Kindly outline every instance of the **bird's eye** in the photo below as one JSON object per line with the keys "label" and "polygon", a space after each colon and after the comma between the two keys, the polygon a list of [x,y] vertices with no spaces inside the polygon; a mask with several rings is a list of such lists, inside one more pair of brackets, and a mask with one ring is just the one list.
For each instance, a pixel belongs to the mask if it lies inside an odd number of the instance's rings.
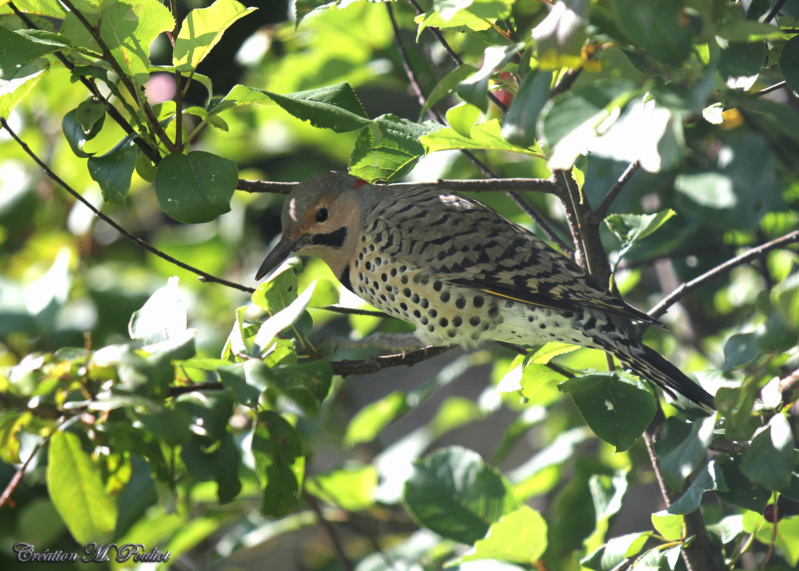
{"label": "bird's eye", "polygon": [[316,215],[316,221],[321,223],[322,222],[326,221],[328,219],[329,213],[327,208],[321,208],[317,210]]}

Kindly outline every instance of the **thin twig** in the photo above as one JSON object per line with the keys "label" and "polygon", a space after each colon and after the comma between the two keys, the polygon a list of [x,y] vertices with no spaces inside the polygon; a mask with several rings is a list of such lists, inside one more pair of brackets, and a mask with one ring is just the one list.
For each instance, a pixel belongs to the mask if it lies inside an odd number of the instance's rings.
{"label": "thin twig", "polygon": [[426,99],[415,75],[412,69],[403,43],[400,39],[400,30],[396,20],[391,2],[387,2],[386,5],[393,30],[398,51],[404,70],[415,93],[420,106],[424,107],[426,103]]}
{"label": "thin twig", "polygon": [[549,97],[550,99],[569,90],[572,86],[579,76],[583,69],[582,67],[578,68],[573,68],[566,71],[556,86],[552,88]]}
{"label": "thin twig", "polygon": [[361,360],[352,360],[330,361],[334,374],[341,376],[347,376],[355,374],[371,374],[383,369],[403,365],[410,366],[439,355],[453,348],[452,347],[428,346],[417,350],[403,353],[382,356]]}
{"label": "thin twig", "polygon": [[[444,38],[442,33],[436,27],[426,27],[430,32],[442,46],[455,64],[459,67],[463,65],[463,62],[456,52],[455,52]],[[489,90],[488,95],[489,98],[504,114],[509,108],[493,94]],[[408,0],[418,15],[420,15],[424,13],[416,0]]]}
{"label": "thin twig", "polygon": [[561,199],[572,236],[572,239],[575,245],[575,261],[591,273],[587,255],[586,247],[583,236],[584,222],[581,208],[580,207],[579,193],[569,182],[569,175],[564,171],[557,171],[556,173],[560,180],[562,190]]}
{"label": "thin twig", "polygon": [[[135,134],[135,131],[130,124],[121,114],[103,95],[98,88],[93,78],[88,77],[78,74],[78,78],[91,93],[96,100],[103,103],[109,116],[120,126],[127,135]],[[142,152],[156,164],[160,161],[160,156],[157,150],[150,146],[142,136],[134,140]],[[16,16],[20,18],[27,27],[33,30],[38,29],[34,23],[28,18],[26,14],[18,9],[13,2],[7,3]],[[75,65],[70,61],[61,53],[57,51],[53,53],[71,73],[75,73]]]}
{"label": "thin twig", "polygon": [[24,475],[30,463],[44,445],[48,442],[51,437],[61,426],[66,420],[66,418],[61,420],[53,431],[37,443],[24,463],[17,471],[11,479],[0,497],[0,509],[8,501]]}
{"label": "thin twig", "polygon": [[267,193],[282,194],[287,195],[299,184],[296,182],[278,182],[255,180],[239,179],[237,185],[236,189],[252,193]]}
{"label": "thin twig", "polygon": [[3,117],[0,117],[0,124],[20,146],[46,174],[51,179],[61,186],[77,200],[92,211],[94,215],[106,222],[126,238],[153,254],[181,268],[196,274],[201,277],[203,281],[220,284],[249,293],[255,292],[252,288],[214,276],[187,264],[161,251],[142,239],[133,235],[112,219],[99,210],[53,172],[18,136],[11,128]]}
{"label": "thin twig", "polygon": [[736,267],[759,257],[765,252],[794,243],[799,242],[799,231],[794,231],[782,237],[761,245],[733,258],[690,281],[682,284],[662,300],[648,312],[650,316],[657,318],[664,314],[670,306],[676,303],[692,291],[710,281],[719,277]]}
{"label": "thin twig", "polygon": [[356,569],[346,553],[337,532],[334,527],[325,517],[317,499],[307,492],[303,491],[304,498],[316,515],[318,521],[324,530],[330,541],[338,559],[342,566],[347,571],[353,571]]}
{"label": "thin twig", "polygon": [[126,75],[119,63],[111,52],[108,46],[102,38],[98,28],[92,25],[70,0],[61,0],[62,4],[67,7],[86,29],[100,48],[104,58],[118,76],[120,80],[133,97],[137,101],[151,130],[171,153],[180,151],[169,138],[156,118],[150,105],[135,86],[130,77]]}
{"label": "thin twig", "polygon": [[[442,354],[454,347],[428,346],[414,351],[393,354],[359,360],[351,360],[329,361],[334,374],[344,377],[357,374],[372,374],[382,369],[395,367],[403,365],[411,366]],[[177,385],[169,387],[169,396],[174,397],[186,393],[197,391],[219,391],[224,390],[228,387],[222,382],[205,382],[186,385]]]}
{"label": "thin twig", "polygon": [[607,193],[600,205],[592,214],[593,219],[598,222],[605,218],[610,207],[621,191],[631,179],[641,166],[639,161],[635,161],[628,166],[611,189]]}
{"label": "thin twig", "polygon": [[782,81],[761,90],[753,94],[754,97],[758,97],[772,92],[782,88],[787,85],[787,81]]}
{"label": "thin twig", "polygon": [[776,15],[782,8],[786,2],[786,0],[777,0],[777,1],[771,10],[763,21],[765,23],[769,23]]}

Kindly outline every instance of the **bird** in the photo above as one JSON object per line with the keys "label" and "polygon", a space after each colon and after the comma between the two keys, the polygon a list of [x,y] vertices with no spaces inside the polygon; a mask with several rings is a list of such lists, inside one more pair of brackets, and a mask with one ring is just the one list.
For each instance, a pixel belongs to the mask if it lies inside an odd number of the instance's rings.
{"label": "bird", "polygon": [[432,185],[375,185],[346,173],[330,170],[309,176],[288,194],[281,213],[282,235],[256,272],[256,280],[262,279],[292,253],[313,256],[325,261],[342,285],[386,314],[414,324],[420,343],[470,348],[491,340],[532,347],[554,341],[607,351],[638,376],[649,380],[675,399],[677,392],[702,407],[714,409],[714,398],[658,352],[634,339],[621,324],[633,321],[666,328],[660,322],[611,293],[592,276],[523,226],[513,223],[479,201]]}

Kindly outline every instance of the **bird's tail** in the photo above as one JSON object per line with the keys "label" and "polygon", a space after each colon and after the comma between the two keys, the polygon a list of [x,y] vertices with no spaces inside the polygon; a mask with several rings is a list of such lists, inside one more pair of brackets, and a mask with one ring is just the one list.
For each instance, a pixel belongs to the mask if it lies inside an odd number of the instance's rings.
{"label": "bird's tail", "polygon": [[661,388],[674,398],[677,392],[700,406],[715,410],[714,397],[689,378],[674,365],[654,350],[642,344],[636,344],[635,348],[631,348],[630,352],[613,351],[624,365],[628,367],[636,374],[652,382]]}

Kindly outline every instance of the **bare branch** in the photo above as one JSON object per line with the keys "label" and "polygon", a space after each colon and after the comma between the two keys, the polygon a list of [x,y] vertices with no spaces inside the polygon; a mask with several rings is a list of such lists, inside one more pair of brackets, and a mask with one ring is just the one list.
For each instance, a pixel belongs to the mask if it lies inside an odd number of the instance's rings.
{"label": "bare branch", "polygon": [[627,167],[614,186],[610,189],[600,205],[592,214],[593,218],[597,223],[605,218],[611,205],[621,191],[640,168],[640,161],[635,161]]}
{"label": "bare branch", "polygon": [[411,67],[404,45],[401,40],[400,35],[400,30],[396,20],[391,2],[387,2],[386,5],[394,34],[395,40],[403,67],[411,85],[417,97],[420,106],[424,107],[426,103],[426,99],[415,75]]}
{"label": "bare branch", "polygon": [[112,219],[103,213],[54,173],[18,136],[11,128],[3,117],[0,117],[0,124],[44,172],[51,179],[63,188],[77,200],[92,211],[94,215],[110,225],[126,238],[153,254],[199,276],[202,281],[220,284],[249,293],[255,292],[252,288],[214,276],[187,264],[161,251],[142,239],[133,235]]}
{"label": "bare branch", "polygon": [[549,97],[550,99],[569,90],[581,73],[583,68],[578,68],[569,69],[563,76],[556,86],[551,91]]}
{"label": "bare branch", "polygon": [[759,257],[765,252],[794,243],[799,242],[799,231],[794,231],[782,237],[761,245],[731,259],[694,279],[679,286],[648,312],[650,316],[657,318],[664,314],[670,306],[676,303],[693,290],[721,276],[736,267]]}
{"label": "bare branch", "polygon": [[282,194],[286,195],[290,193],[299,183],[295,182],[278,182],[255,180],[239,179],[237,185],[236,189],[252,193],[267,193]]}
{"label": "bare branch", "polygon": [[353,571],[356,569],[344,550],[343,545],[334,526],[326,519],[317,499],[306,491],[303,491],[303,497],[309,505],[316,515],[318,521],[327,535],[339,561],[343,568],[347,571]]}
{"label": "bare branch", "polygon": [[411,366],[415,364],[437,356],[453,348],[452,347],[428,346],[414,351],[382,356],[361,360],[351,360],[331,361],[334,373],[341,376],[347,376],[355,374],[369,374],[374,373],[384,368],[393,367],[403,365]]}

